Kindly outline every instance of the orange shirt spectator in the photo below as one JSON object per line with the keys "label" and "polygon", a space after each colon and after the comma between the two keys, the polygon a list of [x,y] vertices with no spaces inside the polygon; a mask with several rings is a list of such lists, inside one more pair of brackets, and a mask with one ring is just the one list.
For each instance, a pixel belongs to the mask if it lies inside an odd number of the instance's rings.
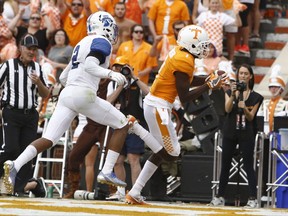
{"label": "orange shirt spectator", "polygon": [[190,19],[189,14],[189,12],[187,6],[183,1],[179,0],[172,0],[168,1],[164,0],[157,0],[152,6],[148,13],[149,23],[149,27],[154,39],[156,35],[162,35],[164,34],[169,35],[173,35],[173,29],[172,25],[175,21],[180,20],[185,21],[187,25]]}
{"label": "orange shirt spectator", "polygon": [[65,0],[58,0],[57,4],[58,4],[61,13],[61,17],[63,24],[63,28],[66,32],[68,36],[70,41],[70,45],[73,47],[83,38],[87,35],[86,21],[90,15],[91,14],[90,5],[89,1],[83,0],[72,0],[70,8],[68,4],[63,1]]}
{"label": "orange shirt spectator", "polygon": [[142,25],[136,24],[131,28],[132,40],[128,41],[122,43],[119,48],[117,54],[117,56],[126,56],[129,60],[129,65],[130,65],[134,68],[134,72],[135,76],[138,76],[141,81],[147,84],[148,84],[149,79],[149,75],[153,68],[157,66],[157,61],[156,57],[152,57],[148,54],[150,54],[151,45],[143,40],[144,36],[144,29]]}
{"label": "orange shirt spectator", "polygon": [[169,36],[164,35],[162,36],[157,36],[154,40],[152,48],[150,52],[150,56],[154,57],[155,56],[159,56],[159,61],[164,61],[170,50],[172,50],[176,45],[177,47],[177,41],[178,35],[181,29],[186,25],[184,21],[178,21],[180,20],[173,22],[173,30],[174,34]]}

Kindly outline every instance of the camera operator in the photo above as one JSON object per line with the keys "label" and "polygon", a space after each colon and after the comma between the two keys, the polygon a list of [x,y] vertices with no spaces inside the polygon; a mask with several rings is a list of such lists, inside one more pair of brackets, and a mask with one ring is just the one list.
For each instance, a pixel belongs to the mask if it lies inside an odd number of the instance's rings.
{"label": "camera operator", "polygon": [[[113,105],[126,115],[130,114],[134,116],[144,128],[148,128],[146,122],[144,118],[143,110],[142,106],[143,98],[149,91],[149,87],[135,76],[133,72],[133,68],[128,64],[129,61],[127,57],[123,56],[118,56],[115,61],[112,67],[113,70],[122,73],[126,78],[129,82],[124,86],[120,86],[115,89],[115,82],[111,81],[108,86],[107,100],[111,101]],[[127,156],[131,169],[131,175],[132,185],[135,182],[141,170],[140,162],[140,158],[144,151],[144,141],[138,136],[134,134],[128,134],[125,141],[123,148],[114,167],[114,171],[117,177],[125,182],[126,176],[124,162]],[[118,187],[116,193],[111,195],[106,199],[112,200],[125,201],[125,188],[121,187]]]}
{"label": "camera operator", "polygon": [[237,144],[239,144],[239,149],[242,154],[245,172],[247,173],[249,189],[249,198],[245,208],[256,208],[258,205],[256,197],[257,193],[256,185],[257,187],[256,174],[253,165],[253,160],[256,130],[256,115],[263,100],[263,97],[257,92],[253,91],[254,83],[254,74],[252,68],[246,64],[242,64],[238,70],[236,76],[236,82],[231,82],[231,89],[225,93],[225,105],[226,117],[223,128],[222,158],[220,179],[218,195],[214,197],[210,204],[212,206],[224,206],[225,202],[224,198],[225,194],[225,190],[229,180],[229,173],[231,166],[231,162],[234,155]]}

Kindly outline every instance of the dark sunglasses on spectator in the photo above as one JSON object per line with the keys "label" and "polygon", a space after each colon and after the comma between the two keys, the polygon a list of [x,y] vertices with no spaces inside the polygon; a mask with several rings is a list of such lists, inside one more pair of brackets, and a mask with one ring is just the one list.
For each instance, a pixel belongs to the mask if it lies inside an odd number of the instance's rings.
{"label": "dark sunglasses on spectator", "polygon": [[177,32],[181,30],[183,28],[174,28],[176,32],[177,30]]}
{"label": "dark sunglasses on spectator", "polygon": [[138,34],[137,33],[143,34],[143,31],[139,30],[135,30],[134,33]]}
{"label": "dark sunglasses on spectator", "polygon": [[30,17],[31,20],[38,20],[38,21],[42,19],[39,17]]}
{"label": "dark sunglasses on spectator", "polygon": [[70,5],[75,6],[79,6],[80,7],[84,5],[81,3],[73,3]]}

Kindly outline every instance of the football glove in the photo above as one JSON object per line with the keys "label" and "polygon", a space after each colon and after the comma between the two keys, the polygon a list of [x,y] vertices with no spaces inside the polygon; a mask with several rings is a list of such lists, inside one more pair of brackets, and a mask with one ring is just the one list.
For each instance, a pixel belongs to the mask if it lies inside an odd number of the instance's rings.
{"label": "football glove", "polygon": [[213,78],[208,80],[207,82],[206,82],[210,89],[214,90],[216,89],[220,89],[222,85],[222,77],[220,76],[216,77],[215,75],[213,80]]}
{"label": "football glove", "polygon": [[114,81],[119,85],[124,85],[127,81],[125,76],[118,72],[115,72],[111,70],[108,75],[109,78]]}

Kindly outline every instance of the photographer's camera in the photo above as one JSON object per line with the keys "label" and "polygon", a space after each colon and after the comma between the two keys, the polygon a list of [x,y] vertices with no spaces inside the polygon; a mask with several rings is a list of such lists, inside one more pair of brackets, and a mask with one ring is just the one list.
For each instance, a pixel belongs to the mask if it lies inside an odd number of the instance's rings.
{"label": "photographer's camera", "polygon": [[90,192],[83,190],[76,190],[74,193],[74,199],[83,200],[94,200],[94,192]]}
{"label": "photographer's camera", "polygon": [[236,90],[241,91],[242,92],[246,90],[247,86],[245,82],[241,82],[237,81],[236,84]]}
{"label": "photographer's camera", "polygon": [[131,75],[131,71],[132,72],[130,67],[126,65],[124,65],[121,69],[120,73],[125,76],[127,77]]}

